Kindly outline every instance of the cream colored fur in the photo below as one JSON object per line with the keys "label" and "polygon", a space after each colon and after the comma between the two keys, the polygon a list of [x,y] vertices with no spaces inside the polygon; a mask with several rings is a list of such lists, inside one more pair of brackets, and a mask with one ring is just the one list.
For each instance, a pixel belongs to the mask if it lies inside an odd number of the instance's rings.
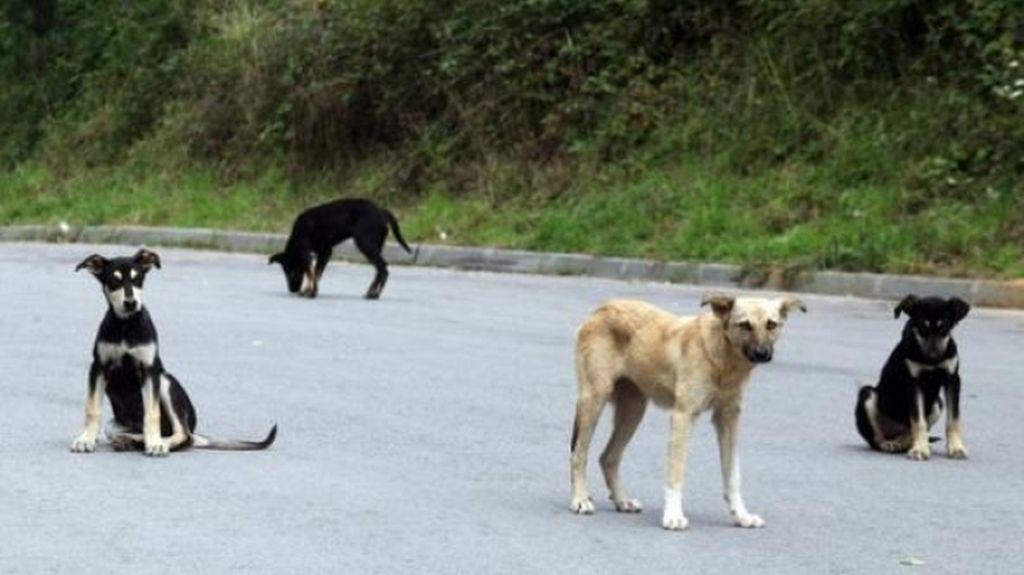
{"label": "cream colored fur", "polygon": [[614,300],[598,308],[578,330],[575,357],[578,391],[571,460],[571,511],[582,514],[592,513],[595,507],[589,495],[586,473],[589,446],[600,412],[608,401],[615,404],[614,430],[600,461],[613,504],[619,512],[640,512],[642,504],[629,496],[618,475],[622,454],[643,417],[648,400],[670,411],[671,420],[662,526],[670,530],[684,529],[688,524],[681,505],[687,446],[696,416],[711,409],[720,447],[724,493],[733,521],[741,527],[762,527],[764,520],[746,509],[740,490],[740,476],[737,446],[742,396],[755,362],[751,358],[770,354],[789,311],[806,307],[797,299],[734,298],[727,296],[707,297],[702,305],[711,305],[712,311],[696,316],[679,317],[642,301]]}

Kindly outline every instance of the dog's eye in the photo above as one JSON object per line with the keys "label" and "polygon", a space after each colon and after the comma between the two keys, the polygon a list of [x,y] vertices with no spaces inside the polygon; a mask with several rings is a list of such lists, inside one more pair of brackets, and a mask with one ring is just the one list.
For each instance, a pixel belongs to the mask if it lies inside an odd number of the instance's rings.
{"label": "dog's eye", "polygon": [[742,321],[738,323],[738,326],[745,331],[752,331],[753,327],[751,323],[748,321]]}
{"label": "dog's eye", "polygon": [[769,320],[766,324],[767,329],[770,330],[775,330],[778,326],[778,322],[777,322],[773,320]]}

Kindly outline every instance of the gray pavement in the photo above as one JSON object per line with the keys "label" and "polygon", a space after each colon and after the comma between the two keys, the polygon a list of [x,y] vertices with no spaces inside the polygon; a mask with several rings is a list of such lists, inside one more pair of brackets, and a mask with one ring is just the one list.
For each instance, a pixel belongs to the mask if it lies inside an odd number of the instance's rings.
{"label": "gray pavement", "polygon": [[[159,329],[164,365],[182,381],[199,409],[200,431],[218,436],[261,437],[273,421],[281,425],[277,445],[263,453],[183,452],[162,460],[102,449],[91,455],[70,454],[66,448],[80,430],[91,344],[105,306],[96,281],[72,267],[88,253],[132,253],[132,247],[3,243],[0,248],[0,411],[0,572],[254,572],[597,573],[703,572],[710,573],[1018,573],[1024,556],[1024,418],[1023,312],[975,310],[957,330],[965,388],[964,415],[970,461],[951,461],[940,455],[923,464],[867,451],[854,431],[852,409],[856,388],[874,378],[900,332],[886,302],[805,295],[811,311],[788,322],[774,362],[756,371],[745,407],[742,446],[746,503],[769,522],[763,531],[732,528],[721,496],[716,447],[707,419],[702,420],[692,442],[684,502],[692,526],[682,534],[665,532],[658,525],[668,417],[652,408],[626,456],[623,473],[632,493],[648,505],[643,515],[618,515],[607,500],[596,464],[589,471],[598,514],[579,518],[568,513],[568,446],[575,392],[571,346],[574,329],[592,308],[609,297],[640,297],[681,313],[695,312],[703,289],[609,280],[475,273],[395,266],[381,302],[359,299],[373,275],[369,266],[335,263],[328,269],[316,302],[286,295],[282,274],[261,256],[161,249],[164,268],[150,274],[145,299]],[[923,568],[900,565],[911,556],[925,561]],[[604,420],[595,443],[603,443],[608,427]]]}

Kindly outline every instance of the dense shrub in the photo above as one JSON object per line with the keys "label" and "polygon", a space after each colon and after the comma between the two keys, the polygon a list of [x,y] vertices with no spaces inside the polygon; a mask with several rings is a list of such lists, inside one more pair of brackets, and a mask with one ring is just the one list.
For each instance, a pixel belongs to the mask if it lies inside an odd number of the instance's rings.
{"label": "dense shrub", "polygon": [[[732,169],[843,153],[858,154],[845,140],[854,132],[907,156],[904,174],[909,186],[948,193],[939,183],[974,178],[1013,180],[1024,168],[1021,51],[1024,29],[1018,0],[746,0],[731,2],[648,0],[524,0],[497,3],[486,0],[225,0],[102,2],[95,0],[10,1],[0,23],[0,118],[6,131],[0,153],[8,163],[28,156],[44,142],[42,153],[110,162],[154,129],[165,131],[194,157],[232,165],[275,157],[300,170],[339,166],[377,152],[403,150],[415,168],[471,162],[496,154],[540,162],[575,153],[599,161],[628,155],[656,134],[675,151],[726,155]],[[849,178],[869,177],[872,170],[853,160]]]}

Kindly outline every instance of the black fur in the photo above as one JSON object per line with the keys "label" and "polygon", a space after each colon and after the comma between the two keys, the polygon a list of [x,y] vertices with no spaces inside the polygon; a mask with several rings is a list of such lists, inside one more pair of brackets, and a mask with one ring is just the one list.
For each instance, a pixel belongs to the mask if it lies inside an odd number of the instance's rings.
{"label": "black fur", "polygon": [[[878,412],[893,421],[905,424],[908,429],[918,414],[915,396],[918,390],[922,392],[925,418],[930,414],[938,415],[944,407],[940,394],[948,387],[950,417],[959,418],[960,385],[958,351],[950,330],[968,314],[970,306],[959,298],[944,299],[936,297],[919,298],[911,294],[900,302],[893,311],[896,318],[904,312],[910,317],[903,329],[901,340],[892,352],[884,366],[877,387],[865,386],[859,390],[855,413],[858,431],[872,449],[879,449],[865,406],[866,402],[874,395]],[[951,372],[944,369],[924,369],[914,378],[906,360],[926,366],[951,365],[950,359],[956,363]],[[943,349],[940,344],[947,336],[949,341]],[[921,345],[915,331],[925,345]]]}
{"label": "black fur", "polygon": [[[191,446],[233,449],[264,449],[272,444],[276,435],[276,425],[263,441],[217,441],[195,434],[197,419],[195,410],[187,394],[176,378],[164,370],[159,353],[157,330],[140,296],[149,269],[161,267],[159,257],[152,251],[140,250],[134,256],[108,259],[98,255],[88,256],[75,270],[87,269],[98,279],[107,295],[108,309],[100,325],[93,348],[93,359],[89,375],[89,392],[94,392],[101,379],[105,382],[104,391],[110,402],[115,421],[126,433],[138,435],[143,433],[144,410],[142,393],[146,380],[155,381],[155,395],[160,398],[161,386],[168,385],[169,402],[160,401],[160,431],[163,438],[172,436],[171,410],[182,423],[188,438],[172,449],[180,449]],[[100,347],[107,345],[136,350],[152,345],[152,361],[144,361],[131,353],[125,353],[116,358],[103,357]],[[118,447],[142,447],[140,439],[124,436]],[[125,304],[117,309],[109,294],[123,291]]]}
{"label": "black fur", "polygon": [[352,237],[357,248],[376,269],[375,277],[365,295],[366,299],[378,299],[388,279],[387,264],[380,254],[389,230],[393,232],[396,240],[407,252],[412,253],[401,234],[397,220],[391,212],[366,199],[342,199],[308,209],[299,214],[294,223],[284,251],[270,256],[269,264],[278,263],[282,266],[290,293],[298,293],[302,289],[304,276],[309,278],[310,287],[301,294],[311,297],[317,296],[320,278],[332,254],[333,247]]}

